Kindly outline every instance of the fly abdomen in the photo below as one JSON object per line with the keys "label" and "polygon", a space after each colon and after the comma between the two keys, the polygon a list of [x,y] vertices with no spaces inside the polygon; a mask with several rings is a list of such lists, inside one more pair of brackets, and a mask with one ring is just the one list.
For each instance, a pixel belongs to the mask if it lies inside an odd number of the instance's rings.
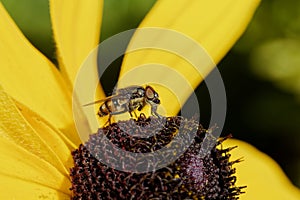
{"label": "fly abdomen", "polygon": [[107,106],[107,102],[103,103],[99,108],[98,114],[101,118],[102,117],[107,115],[111,112],[109,106]]}

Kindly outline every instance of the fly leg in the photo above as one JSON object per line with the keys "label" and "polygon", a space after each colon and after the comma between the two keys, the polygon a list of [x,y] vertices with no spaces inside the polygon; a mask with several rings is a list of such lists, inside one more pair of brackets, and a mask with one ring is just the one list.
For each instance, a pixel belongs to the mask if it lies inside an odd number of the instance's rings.
{"label": "fly leg", "polygon": [[111,112],[109,115],[108,122],[106,122],[106,124],[109,123],[110,126],[111,124],[111,119],[112,115],[115,115],[124,113],[128,110],[123,110],[121,111],[115,112]]}
{"label": "fly leg", "polygon": [[[145,104],[144,102],[140,102],[138,105],[137,110],[140,111],[144,108]],[[135,112],[133,111],[135,115],[136,118],[139,118]],[[142,112],[140,115],[144,115],[145,116]]]}
{"label": "fly leg", "polygon": [[139,111],[141,111],[145,105],[143,104],[141,104],[138,108]]}
{"label": "fly leg", "polygon": [[111,125],[111,115],[109,115],[109,117],[107,121],[104,125],[103,127],[104,127],[108,124]]}
{"label": "fly leg", "polygon": [[163,117],[157,113],[157,105],[151,105],[151,114],[154,116],[156,116],[161,119]]}
{"label": "fly leg", "polygon": [[133,105],[131,104],[133,103],[129,103],[128,107],[128,111],[130,115],[131,118],[133,118],[132,112],[133,113],[134,113],[135,118],[137,119],[138,117],[135,111],[134,112],[135,109]]}
{"label": "fly leg", "polygon": [[[104,124],[103,128],[104,127],[109,123],[110,126],[111,124],[111,116],[112,115],[108,114],[109,116],[108,121]],[[107,114],[103,114],[99,109],[98,113],[97,113],[100,118],[106,115]]]}
{"label": "fly leg", "polygon": [[134,113],[135,118],[137,118],[137,115],[135,111],[133,110],[131,111],[129,111],[131,118],[133,117],[132,112]]}

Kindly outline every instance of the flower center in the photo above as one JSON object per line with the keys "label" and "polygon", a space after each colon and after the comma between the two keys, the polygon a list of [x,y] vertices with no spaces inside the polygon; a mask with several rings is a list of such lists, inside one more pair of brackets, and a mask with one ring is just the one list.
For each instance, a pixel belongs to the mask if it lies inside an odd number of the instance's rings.
{"label": "flower center", "polygon": [[[201,157],[199,153],[203,139],[210,133],[203,128],[193,120],[187,119],[180,117],[156,118],[148,118],[141,116],[136,120],[133,119],[112,124],[106,127],[99,129],[97,133],[90,136],[89,141],[72,152],[74,162],[74,166],[70,172],[72,184],[73,199],[237,199],[241,191],[242,187],[235,187],[235,180],[234,171],[232,164],[229,160],[230,154],[228,153],[230,149],[217,149],[218,142],[214,139],[214,145],[209,154]],[[160,159],[152,160],[152,157],[146,157],[146,155],[166,149]],[[184,149],[184,145],[190,136],[190,133],[196,133],[194,138],[190,138],[191,142],[186,149]],[[107,140],[117,147],[108,150],[103,140]],[[146,167],[153,170],[142,172],[138,172],[139,168]],[[131,152],[120,156],[120,149],[125,152]],[[180,153],[179,149],[183,149],[186,150]],[[138,157],[133,158],[136,154]]]}

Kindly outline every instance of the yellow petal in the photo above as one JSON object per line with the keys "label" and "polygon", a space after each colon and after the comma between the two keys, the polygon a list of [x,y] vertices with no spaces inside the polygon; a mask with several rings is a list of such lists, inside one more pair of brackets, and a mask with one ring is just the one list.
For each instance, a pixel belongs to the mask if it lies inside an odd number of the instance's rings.
{"label": "yellow petal", "polygon": [[37,184],[28,182],[23,180],[11,177],[8,177],[0,175],[0,181],[1,189],[0,198],[3,199],[15,199],[20,200],[18,199],[27,200],[39,199],[48,200],[69,200],[71,195],[60,192],[54,189]]}
{"label": "yellow petal", "polygon": [[[16,106],[9,96],[0,88],[0,107],[2,108],[0,111],[0,128],[3,130],[0,134],[0,138],[4,138],[8,140],[13,142],[23,148],[52,165],[56,168],[62,173],[68,176],[69,172],[70,162],[69,160],[71,159],[70,150],[56,132],[44,123],[46,122],[36,115],[30,115],[33,113],[23,106],[17,108]],[[32,123],[28,123],[19,110],[19,109],[23,109],[22,111],[30,121]]]}
{"label": "yellow petal", "polygon": [[57,48],[60,67],[63,73],[69,80],[73,84],[75,80],[78,70],[83,62],[89,54],[99,43],[100,29],[102,14],[103,0],[77,1],[69,0],[65,1],[55,0],[50,0],[50,11],[53,30]]}
{"label": "yellow petal", "polygon": [[247,199],[252,200],[254,199],[259,200],[272,199],[277,200],[300,200],[300,190],[294,186],[293,186],[277,163],[265,154],[259,151],[254,147],[244,142],[232,139],[226,140],[223,144],[224,147],[237,146],[239,147],[231,152],[232,156],[232,160],[243,158],[243,162],[239,163],[234,166],[237,170],[236,177],[237,175],[237,186],[248,186],[245,190],[245,194],[241,195],[241,200]]}
{"label": "yellow petal", "polygon": [[61,132],[54,127],[51,126],[48,122],[32,111],[23,105],[18,102],[15,102],[16,105],[18,109],[24,118],[30,125],[38,135],[47,145],[57,156],[63,165],[68,169],[73,166],[73,161],[71,157],[71,151],[77,148],[78,145],[77,145],[73,143]]}
{"label": "yellow petal", "polygon": [[51,62],[29,43],[29,42],[20,31],[0,3],[0,25],[1,29],[0,34],[0,85],[4,88],[7,93],[18,101],[24,104],[40,115],[56,127],[64,131],[66,135],[74,141],[78,143],[78,137],[76,141],[76,138],[74,125],[72,120],[71,91],[67,87],[59,72]]}
{"label": "yellow petal", "polygon": [[[177,114],[180,107],[178,102],[166,103],[174,100],[178,98],[181,104],[185,101],[190,94],[183,89],[179,93],[173,88],[181,88],[183,84],[195,88],[211,70],[215,67],[213,63],[218,63],[228,51],[244,31],[260,1],[258,0],[234,1],[236,0],[220,1],[213,0],[211,1],[200,0],[182,1],[162,0],[157,2],[141,24],[139,28],[152,27],[156,27],[157,31],[155,31],[151,34],[146,34],[142,31],[137,31],[130,43],[128,51],[133,51],[125,56],[120,75],[120,80],[127,73],[132,73],[131,77],[153,77],[153,82],[164,86],[172,90],[174,89],[173,94],[162,87],[158,87],[158,92],[161,96],[162,102],[167,114]],[[161,70],[164,72],[158,72],[155,70],[143,72],[129,72],[133,69],[144,64],[156,64],[154,63],[162,64],[177,71],[177,75],[174,73],[167,73],[171,70]],[[197,51],[197,47],[193,42],[197,42],[199,47],[203,47],[205,51]],[[157,82],[157,76],[162,77],[159,79],[165,82]],[[182,39],[181,36],[188,37],[190,41]],[[176,78],[178,74],[184,78],[180,80]],[[131,84],[130,80],[122,85]],[[159,49],[148,49],[154,47]],[[205,55],[206,50],[209,56]],[[171,29],[174,33],[170,34]]]}
{"label": "yellow petal", "polygon": [[[42,194],[47,195],[51,194],[51,196],[56,195],[62,196],[66,196],[70,194],[69,188],[71,184],[68,178],[60,173],[58,170],[48,163],[38,157],[34,155],[22,148],[18,146],[14,143],[0,137],[0,157],[1,161],[0,174],[0,184],[1,186],[0,199],[13,199],[13,197],[18,197],[20,191],[22,191],[23,198],[17,198],[20,199],[28,198],[32,195],[38,195],[42,196]],[[1,128],[0,131],[4,131]],[[36,197],[31,199],[37,199]]]}
{"label": "yellow petal", "polygon": [[[82,106],[85,104],[101,99],[105,98],[104,92],[101,94],[96,92],[103,91],[99,83],[99,79],[97,75],[97,68],[98,52],[96,48],[89,56],[82,65],[79,71],[74,83],[73,96],[73,114],[77,129],[80,135],[80,138],[85,141],[90,133],[94,132],[94,134],[102,123],[102,126],[105,122],[103,118],[99,118],[96,114],[97,113],[99,104],[95,104],[94,106]],[[88,126],[90,129],[85,128]]]}
{"label": "yellow petal", "polygon": [[[95,117],[95,112],[87,114],[83,117],[83,113],[81,107],[89,101],[95,101],[93,100],[103,99],[105,95],[101,85],[99,83],[99,79],[97,71],[97,60],[91,62],[90,57],[88,61],[85,59],[90,55],[91,51],[95,49],[99,42],[102,16],[103,0],[76,1],[70,0],[65,1],[55,0],[50,0],[50,11],[53,30],[57,48],[58,59],[60,68],[64,76],[74,88],[75,93],[73,97],[74,103],[76,106],[74,113],[75,117],[80,115],[80,119],[76,119],[78,129],[81,135],[83,131],[88,135],[89,129],[85,127],[89,122],[93,121]],[[89,64],[90,70],[79,71],[81,66]],[[80,82],[78,86],[78,73],[81,73],[81,77],[84,77],[84,82]],[[93,93],[93,98],[86,101],[86,97]],[[95,86],[95,81],[98,86],[97,90],[90,91]],[[95,126],[90,123],[92,130],[95,130]],[[89,118],[87,123],[85,118]]]}

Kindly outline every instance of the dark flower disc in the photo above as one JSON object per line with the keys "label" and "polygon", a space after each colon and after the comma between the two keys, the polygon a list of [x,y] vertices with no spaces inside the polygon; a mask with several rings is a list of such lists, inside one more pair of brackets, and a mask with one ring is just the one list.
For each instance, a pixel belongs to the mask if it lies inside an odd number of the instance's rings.
{"label": "dark flower disc", "polygon": [[[136,120],[133,119],[112,124],[98,130],[98,133],[91,135],[88,141],[72,152],[74,162],[74,166],[70,172],[72,184],[72,199],[141,199],[145,200],[152,199],[237,199],[242,192],[243,187],[239,187],[235,186],[236,179],[235,175],[235,169],[231,166],[240,160],[229,162],[231,148],[224,149],[220,148],[216,148],[222,141],[214,137],[210,130],[206,130],[193,119],[187,119],[180,117],[154,118],[146,118],[143,114]],[[156,162],[153,162],[153,158],[145,156],[163,149]],[[208,153],[201,155],[204,138],[208,149]],[[107,148],[105,141],[108,141],[116,147],[112,149]],[[122,157],[120,151],[131,152]],[[139,170],[145,168],[150,170],[140,173]],[[132,157],[133,153],[139,157]],[[160,166],[160,163],[165,164]],[[166,161],[173,161],[169,163]]]}

